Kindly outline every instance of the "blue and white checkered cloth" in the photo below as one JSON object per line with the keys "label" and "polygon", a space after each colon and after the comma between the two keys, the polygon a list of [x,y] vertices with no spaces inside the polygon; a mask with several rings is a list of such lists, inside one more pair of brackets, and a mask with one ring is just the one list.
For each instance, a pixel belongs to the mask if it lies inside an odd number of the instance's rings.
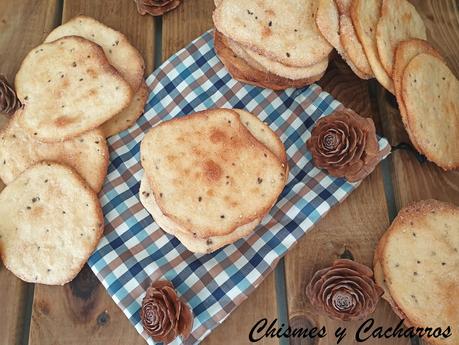
{"label": "blue and white checkered cloth", "polygon": [[[290,89],[280,92],[251,86],[233,80],[214,52],[212,32],[208,31],[170,58],[147,79],[150,92],[144,115],[129,129],[109,139],[110,161],[107,179],[100,197],[105,217],[105,233],[97,249],[89,260],[89,264],[110,295],[149,344],[154,344],[143,329],[139,312],[146,289],[152,281],[163,279],[171,281],[179,294],[191,307],[195,318],[191,335],[184,344],[197,344],[228,316],[262,281],[274,268],[281,257],[316,223],[335,205],[343,200],[358,186],[328,175],[315,167],[305,144],[316,121],[342,105],[316,85],[300,89]],[[162,231],[139,201],[139,186],[143,172],[140,162],[140,144],[145,132],[161,121],[214,107],[241,108],[256,114],[276,132],[284,143],[288,156],[290,171],[288,183],[277,203],[253,234],[211,254],[192,254],[174,237]],[[385,139],[380,139],[380,149],[389,145]],[[182,340],[178,339],[173,344],[179,344]]]}

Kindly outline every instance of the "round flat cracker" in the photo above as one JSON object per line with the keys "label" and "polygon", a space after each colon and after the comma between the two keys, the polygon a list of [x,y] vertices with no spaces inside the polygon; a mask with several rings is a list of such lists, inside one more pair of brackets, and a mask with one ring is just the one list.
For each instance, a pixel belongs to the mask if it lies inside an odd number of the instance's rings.
{"label": "round flat cracker", "polygon": [[395,60],[393,68],[393,78],[395,93],[402,121],[413,145],[414,145],[419,152],[420,150],[415,140],[415,139],[408,126],[408,122],[405,105],[404,104],[402,94],[402,83],[403,73],[406,67],[413,57],[422,53],[426,53],[434,56],[442,60],[444,59],[441,56],[427,41],[418,39],[408,39],[410,40],[403,41],[398,44],[395,55]]}
{"label": "round flat cracker", "polygon": [[7,126],[0,131],[0,177],[6,184],[10,183],[24,171],[30,167],[43,160],[56,162],[67,165],[72,168],[82,177],[95,192],[99,192],[102,187],[107,171],[109,159],[108,147],[104,135],[98,130],[92,130],[72,139],[56,143],[43,143],[37,140],[34,135],[23,129],[18,123],[18,116],[12,117]]}
{"label": "round flat cracker", "polygon": [[97,196],[71,168],[55,163],[39,163],[26,171],[0,193],[0,216],[2,220],[0,227],[0,252],[5,267],[18,277],[27,282],[55,285],[62,285],[72,280],[79,272],[96,246],[103,232],[103,215]]}
{"label": "round flat cracker", "polygon": [[196,253],[210,253],[215,251],[244,237],[249,236],[260,222],[262,218],[256,219],[249,223],[241,226],[236,229],[230,234],[219,236],[213,236],[206,238],[199,238],[192,235],[172,220],[163,214],[155,199],[154,195],[149,184],[147,177],[144,175],[141,181],[139,192],[140,201],[145,208],[152,216],[158,225],[167,233],[174,236],[190,251]]}
{"label": "round flat cracker", "polygon": [[127,107],[132,97],[132,92],[129,85],[109,63],[100,47],[94,43],[83,38],[75,36],[70,36],[48,43],[42,44],[31,51],[24,60],[17,74],[15,83],[18,96],[24,106],[19,118],[20,124],[40,140],[52,142],[68,139],[79,135],[86,131],[97,127]]}
{"label": "round flat cracker", "polygon": [[368,74],[361,72],[351,60],[341,43],[340,34],[340,17],[337,6],[334,0],[319,0],[318,4],[318,8],[316,16],[316,23],[319,30],[325,38],[336,50],[343,59],[357,76],[362,79],[369,79],[373,77],[372,73]]}
{"label": "round flat cracker", "polygon": [[240,109],[232,109],[237,112],[243,124],[255,138],[272,152],[281,162],[285,166],[286,170],[286,178],[288,174],[288,167],[287,156],[284,145],[278,135],[266,124],[261,121],[258,117],[251,113]]}
{"label": "round flat cracker", "polygon": [[351,5],[350,12],[354,28],[358,38],[364,50],[372,71],[374,75],[380,84],[391,93],[394,93],[393,83],[391,77],[389,76],[380,62],[376,44],[376,29],[380,14],[382,0],[353,0]]}
{"label": "round flat cracker", "polygon": [[315,14],[318,6],[314,0],[306,0],[302,1],[292,0],[279,1],[275,0],[269,0],[257,2],[253,1],[249,3],[245,0],[223,0],[213,13],[213,20],[217,30],[244,46],[257,52],[270,59],[288,66],[301,67],[309,66],[320,62],[327,58],[332,48],[319,32],[315,23]]}
{"label": "round flat cracker", "polygon": [[110,64],[117,69],[122,76],[130,85],[134,92],[142,85],[145,66],[143,58],[137,49],[131,45],[125,35],[109,27],[90,17],[80,15],[53,30],[46,38],[44,42],[51,42],[66,36],[79,36],[96,43],[101,46]]}
{"label": "round flat cracker", "polygon": [[285,167],[273,153],[257,140],[245,127],[236,112],[228,109],[212,109],[164,122],[150,130],[145,136],[141,145],[141,160],[156,200],[164,214],[199,237],[204,238],[229,234],[239,227],[265,215],[272,207],[285,185]]}
{"label": "round flat cracker", "polygon": [[236,42],[228,39],[227,41],[229,48],[255,68],[259,66],[264,70],[275,75],[293,80],[299,80],[309,78],[324,73],[328,65],[328,58],[316,64],[306,67],[295,67],[287,66],[275,61],[269,59],[249,49],[244,48]]}
{"label": "round flat cracker", "polygon": [[362,46],[359,41],[357,37],[353,26],[352,21],[349,15],[341,15],[339,23],[340,29],[340,41],[345,52],[345,54],[360,73],[362,75],[367,77],[363,79],[368,79],[374,75],[365,54]]}
{"label": "round flat cracker", "polygon": [[451,345],[459,343],[459,337],[454,328],[459,324],[459,310],[454,302],[459,292],[459,238],[459,208],[454,205],[434,200],[425,200],[413,204],[401,210],[388,231],[381,257],[381,262],[388,289],[392,298],[414,327],[440,327],[444,330],[448,326],[453,327],[452,336],[446,339],[436,338],[425,339],[430,343]]}
{"label": "round flat cracker", "polygon": [[342,48],[339,36],[339,14],[337,6],[334,0],[318,0],[318,6],[316,16],[316,23],[318,28],[320,32],[323,36],[334,48],[338,50],[342,50]]}
{"label": "round flat cracker", "polygon": [[396,48],[400,41],[412,38],[426,39],[426,29],[423,21],[413,5],[406,0],[383,0],[381,11],[381,16],[378,22],[376,30],[376,43],[379,57],[382,65],[389,76],[392,76]]}
{"label": "round flat cracker", "polygon": [[431,161],[446,170],[459,168],[459,82],[443,60],[432,55],[423,53],[416,56],[409,62],[404,71],[402,81],[402,96],[406,109],[409,130],[414,137],[420,151]]}
{"label": "round flat cracker", "polygon": [[132,100],[128,107],[121,112],[116,115],[100,126],[100,128],[106,137],[109,137],[123,131],[133,125],[137,119],[143,114],[144,109],[148,96],[148,88],[146,84],[142,83],[138,90],[134,95]]}
{"label": "round flat cracker", "polygon": [[270,73],[264,69],[261,65],[257,65],[255,61],[252,61],[252,66],[228,47],[229,44],[227,39],[222,34],[215,30],[214,37],[214,46],[217,54],[233,78],[242,82],[261,87],[276,90],[283,90],[289,88],[300,88],[311,84],[320,79],[326,71],[321,74],[309,78],[297,80],[293,80]]}
{"label": "round flat cracker", "polygon": [[[151,214],[159,226],[166,232],[177,237],[185,246],[189,250],[196,253],[210,253],[222,247],[250,234],[259,223],[261,218],[239,227],[232,233],[227,235],[204,238],[200,238],[191,234],[184,228],[163,214],[156,201],[150,186],[146,175],[144,174],[140,184],[139,196],[140,200],[149,213]],[[284,146],[280,139],[266,124],[261,121],[254,115],[246,111],[239,109],[233,109],[240,117],[242,122],[255,138],[273,152],[279,160],[285,164],[285,174],[287,180],[288,170],[287,158]]]}
{"label": "round flat cracker", "polygon": [[390,295],[390,292],[386,283],[382,267],[381,260],[381,254],[385,244],[385,239],[388,232],[386,232],[381,238],[378,243],[375,253],[373,263],[373,269],[375,282],[383,289],[384,293],[381,297],[388,302],[391,307],[393,311],[400,319],[405,319],[404,324],[409,326],[409,322],[406,316],[400,309]]}

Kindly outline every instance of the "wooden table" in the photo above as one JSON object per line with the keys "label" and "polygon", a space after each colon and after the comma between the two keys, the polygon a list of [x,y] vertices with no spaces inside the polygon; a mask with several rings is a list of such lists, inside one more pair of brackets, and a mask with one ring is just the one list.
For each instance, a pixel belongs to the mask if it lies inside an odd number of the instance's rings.
{"label": "wooden table", "polygon": [[[420,163],[412,152],[398,149],[373,172],[347,200],[334,209],[289,252],[276,269],[246,301],[219,327],[205,340],[203,344],[248,344],[248,331],[260,318],[277,319],[281,322],[296,327],[323,325],[332,331],[339,326],[346,326],[350,335],[360,322],[340,323],[318,315],[312,310],[304,294],[304,288],[315,271],[330,264],[334,259],[343,255],[352,256],[360,262],[371,265],[374,249],[379,238],[401,207],[414,200],[435,198],[459,204],[459,172],[444,172],[431,163]],[[124,33],[145,57],[148,75],[164,60],[212,26],[213,0],[187,0],[176,10],[160,18],[138,15],[133,0],[0,0],[0,72],[13,81],[20,63],[28,51],[40,44],[53,28],[79,14],[91,16]],[[133,345],[145,343],[111,299],[87,265],[73,282],[61,287],[28,284],[24,283],[0,266],[0,344],[56,345],[61,344],[108,344]],[[400,120],[396,100],[374,81],[363,81],[354,76],[342,61],[335,57],[331,63],[328,71],[318,84],[347,106],[375,120],[378,132],[389,139],[392,145],[410,142]],[[424,18],[433,44],[443,53],[452,69],[459,76],[459,12],[456,0],[413,0]],[[386,302],[381,301],[374,316],[378,325],[395,326],[398,320]],[[291,344],[336,344],[335,337],[331,335],[316,342],[306,339],[294,339]],[[384,344],[410,344],[405,340],[375,340],[364,342],[369,345]],[[288,339],[266,338],[260,344],[288,344]],[[349,336],[341,344],[354,344],[353,336]]]}

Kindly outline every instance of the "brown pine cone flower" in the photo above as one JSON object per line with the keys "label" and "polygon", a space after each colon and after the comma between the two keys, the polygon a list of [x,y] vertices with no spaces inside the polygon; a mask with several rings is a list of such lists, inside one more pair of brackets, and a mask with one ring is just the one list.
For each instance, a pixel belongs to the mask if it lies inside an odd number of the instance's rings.
{"label": "brown pine cone flower", "polygon": [[17,97],[16,93],[12,86],[7,82],[6,78],[2,75],[0,75],[0,113],[12,114],[21,107],[21,103]]}
{"label": "brown pine cone flower", "polygon": [[157,281],[148,288],[142,303],[141,314],[140,314],[143,326],[148,335],[152,337],[155,342],[160,342],[167,344],[173,341],[177,336],[181,335],[183,339],[187,338],[191,332],[193,321],[193,316],[187,304],[179,298],[172,284],[168,281]]}
{"label": "brown pine cone flower", "polygon": [[311,153],[315,164],[319,168],[326,169],[330,175],[338,177],[343,177],[350,182],[355,182],[361,180],[371,173],[382,158],[390,152],[390,146],[385,150],[380,152],[374,124],[372,119],[362,117],[350,109],[338,110],[328,116],[321,118],[313,129],[311,136],[307,142],[307,146]]}
{"label": "brown pine cone flower", "polygon": [[153,16],[160,16],[174,9],[180,5],[181,0],[134,0],[136,3],[138,12],[142,15],[149,14]]}
{"label": "brown pine cone flower", "polygon": [[317,271],[314,275],[312,279],[306,288],[306,294],[314,308],[334,319],[346,321],[363,319],[375,311],[376,305],[384,291],[373,281],[373,271],[366,266],[351,260],[345,259],[339,259],[334,261],[333,266]]}

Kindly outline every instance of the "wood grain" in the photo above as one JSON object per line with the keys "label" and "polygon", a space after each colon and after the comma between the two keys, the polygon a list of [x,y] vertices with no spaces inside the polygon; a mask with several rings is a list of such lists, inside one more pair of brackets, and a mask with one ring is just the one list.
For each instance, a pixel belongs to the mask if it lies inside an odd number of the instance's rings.
{"label": "wood grain", "polygon": [[213,0],[207,0],[189,1],[184,1],[178,8],[171,12],[165,14],[162,19],[163,20],[162,29],[163,33],[162,38],[162,59],[164,60],[186,45],[201,34],[213,27],[212,16],[212,12],[215,6]]}
{"label": "wood grain", "polygon": [[[325,326],[329,335],[324,338],[305,341],[295,340],[297,344],[336,344],[334,333],[338,327],[346,327],[348,335],[340,344],[354,344],[354,334],[362,322],[339,322],[314,312],[305,295],[305,288],[312,276],[317,270],[328,266],[343,254],[352,255],[355,260],[364,264],[371,266],[375,247],[380,236],[386,229],[389,223],[381,168],[379,166],[371,175],[364,180],[359,188],[355,191],[340,205],[331,210],[327,216],[313,229],[302,238],[294,249],[286,255],[285,264],[289,315],[291,326],[295,324],[299,327],[308,325]],[[319,83],[322,87],[345,105],[354,109],[362,115],[371,117],[375,120],[376,126],[380,130],[379,120],[377,110],[372,108],[372,102],[368,88],[368,82],[358,79],[336,55],[326,74]],[[382,326],[396,326],[398,319],[385,302],[381,301],[374,315],[376,324]],[[364,343],[371,345],[388,344],[405,345],[410,343],[406,340],[394,340],[369,340]]]}
{"label": "wood grain", "polygon": [[[53,287],[41,285],[36,286],[35,291],[30,332],[30,345],[67,344],[79,344],[84,343],[89,345],[102,344],[138,345],[146,343],[126,318],[88,267],[87,265],[74,281],[62,287]],[[64,22],[79,14],[91,16],[125,34],[134,46],[140,50],[145,60],[147,73],[151,72],[153,68],[154,42],[154,31],[153,18],[148,16],[141,17],[137,12],[134,1],[86,0],[66,0],[63,7],[62,20]]]}
{"label": "wood grain", "polygon": [[422,17],[426,26],[429,40],[442,54],[457,76],[459,71],[458,47],[456,43],[459,36],[459,2],[452,0],[411,0]]}
{"label": "wood grain", "polygon": [[[276,296],[274,274],[271,274],[250,297],[239,306],[224,323],[208,336],[203,342],[203,344],[223,344],[227,343],[236,344],[249,344],[248,335],[251,328],[255,323],[262,318],[267,318],[270,320],[277,318]],[[175,10],[166,14],[163,18],[162,27],[162,53],[163,61],[204,32],[213,27],[211,16],[214,7],[213,0],[201,0],[197,1],[185,1]],[[278,344],[277,338],[268,338],[258,342],[261,344]]]}
{"label": "wood grain", "polygon": [[[19,0],[15,1],[0,1],[0,72],[13,84],[14,78],[22,60],[29,51],[44,39],[46,31],[50,30],[55,24],[58,9],[57,1],[43,1],[38,3],[32,0]],[[4,344],[19,344],[28,338],[22,333],[27,332],[28,324],[28,303],[32,303],[28,299],[29,291],[33,290],[33,286],[24,283],[10,273],[0,263],[0,304],[1,308],[0,319],[0,342]],[[0,190],[4,189],[4,184],[0,181]],[[2,116],[1,123],[5,124],[5,117]],[[23,28],[34,28],[27,30]]]}
{"label": "wood grain", "polygon": [[81,14],[90,16],[119,31],[126,35],[129,40],[141,53],[144,58],[146,66],[146,76],[150,74],[153,70],[154,42],[154,22],[152,17],[148,15],[142,16],[138,14],[134,1],[123,1],[101,0],[94,1],[88,0],[64,0],[64,4],[62,16],[62,22],[64,23],[74,17]]}
{"label": "wood grain", "polygon": [[71,345],[82,344],[94,345],[117,344],[142,345],[146,343],[115,304],[88,266],[85,266],[76,278],[70,283],[64,286],[36,286],[32,315],[29,345],[43,344],[67,344]]}
{"label": "wood grain", "polygon": [[[277,309],[275,291],[275,283],[274,274],[270,274],[249,297],[248,300],[244,301],[235,311],[202,342],[202,345],[233,344],[250,344],[248,336],[253,326],[262,318],[267,318],[270,322],[277,318]],[[265,345],[273,345],[278,344],[277,338],[263,338],[256,344]]]}

